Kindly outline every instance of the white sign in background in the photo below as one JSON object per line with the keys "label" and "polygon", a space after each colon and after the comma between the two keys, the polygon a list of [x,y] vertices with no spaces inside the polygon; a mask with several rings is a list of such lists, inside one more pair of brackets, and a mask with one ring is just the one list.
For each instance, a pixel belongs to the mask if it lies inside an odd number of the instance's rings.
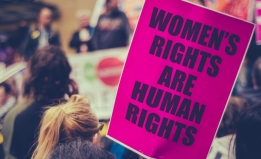
{"label": "white sign in background", "polygon": [[98,51],[91,53],[77,54],[69,55],[68,58],[72,68],[71,78],[77,82],[79,89],[79,94],[87,96],[91,102],[91,106],[93,110],[96,114],[99,119],[109,119],[111,116],[118,86],[118,82],[121,75],[122,69],[128,53],[128,48],[116,48],[118,49],[113,49]]}

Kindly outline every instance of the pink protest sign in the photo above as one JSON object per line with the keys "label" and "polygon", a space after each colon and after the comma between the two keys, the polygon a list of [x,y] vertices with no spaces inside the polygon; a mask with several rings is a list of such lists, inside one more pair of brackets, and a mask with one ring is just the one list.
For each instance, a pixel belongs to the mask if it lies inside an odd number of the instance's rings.
{"label": "pink protest sign", "polygon": [[129,52],[122,75],[118,90],[112,117],[107,135],[115,141],[124,145],[147,158],[168,159],[205,159],[207,155],[224,110],[240,66],[243,59],[253,32],[254,25],[244,21],[212,11],[208,9],[185,2],[169,0],[147,0],[142,11],[141,15]]}
{"label": "pink protest sign", "polygon": [[256,29],[256,43],[257,45],[261,45],[261,0],[256,0],[255,3],[255,13]]}

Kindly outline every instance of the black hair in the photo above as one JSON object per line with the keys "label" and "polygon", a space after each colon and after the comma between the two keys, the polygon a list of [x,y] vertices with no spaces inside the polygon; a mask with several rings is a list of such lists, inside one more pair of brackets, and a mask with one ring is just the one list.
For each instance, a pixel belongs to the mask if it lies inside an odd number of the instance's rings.
{"label": "black hair", "polygon": [[235,135],[235,143],[234,141],[236,159],[260,159],[261,157],[261,107],[261,103],[259,103],[252,106],[245,111],[240,117],[237,125],[237,129]]}
{"label": "black hair", "polygon": [[97,146],[90,142],[90,141],[79,138],[77,138],[72,141],[67,142],[58,144],[51,153],[50,155],[50,159],[94,159],[115,159],[115,158],[112,154],[105,150]]}
{"label": "black hair", "polygon": [[5,92],[6,94],[10,94],[12,91],[11,87],[8,83],[4,82],[2,82],[1,84],[0,82],[0,87],[4,87]]}
{"label": "black hair", "polygon": [[69,92],[69,88],[70,80],[69,76],[71,71],[71,67],[63,51],[59,47],[50,45],[45,47],[38,49],[35,53],[31,58],[28,63],[29,75],[25,81],[24,92],[24,96],[27,97],[33,95],[33,98],[38,101],[49,101],[62,98],[65,94]]}
{"label": "black hair", "polygon": [[254,78],[256,83],[255,84],[259,87],[261,87],[261,57],[258,57],[253,66],[252,73],[252,78]]}

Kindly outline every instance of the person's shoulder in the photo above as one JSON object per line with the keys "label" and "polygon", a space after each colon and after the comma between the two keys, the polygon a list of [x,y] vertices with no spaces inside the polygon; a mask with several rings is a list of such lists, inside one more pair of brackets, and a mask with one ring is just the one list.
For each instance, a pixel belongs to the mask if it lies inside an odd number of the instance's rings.
{"label": "person's shoulder", "polygon": [[28,115],[28,111],[30,108],[29,107],[31,106],[26,106],[26,107],[16,114],[15,120],[14,121],[14,125],[20,125],[23,121],[24,123],[24,119],[26,119],[23,117],[28,117],[29,113]]}
{"label": "person's shoulder", "polygon": [[45,107],[45,103],[43,102],[35,101],[31,103],[26,107],[27,108],[23,110],[19,115],[20,116],[28,116],[35,115],[37,111],[38,112],[41,111],[43,107],[44,105]]}
{"label": "person's shoulder", "polygon": [[35,122],[31,120],[35,120],[38,119],[39,113],[42,113],[44,104],[40,102],[33,102],[30,104],[18,114],[15,120],[15,122],[17,122],[21,124],[21,123],[28,122]]}
{"label": "person's shoulder", "polygon": [[118,12],[120,12],[118,14],[123,17],[126,17],[127,19],[127,16],[124,12],[119,10]]}
{"label": "person's shoulder", "polygon": [[126,16],[125,12],[122,11],[120,10],[118,11],[120,15],[125,15]]}

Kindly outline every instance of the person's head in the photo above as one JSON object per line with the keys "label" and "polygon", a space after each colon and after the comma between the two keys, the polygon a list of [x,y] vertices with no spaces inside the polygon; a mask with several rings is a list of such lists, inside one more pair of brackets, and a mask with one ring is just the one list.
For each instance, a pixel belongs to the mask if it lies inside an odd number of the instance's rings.
{"label": "person's head", "polygon": [[252,77],[254,88],[258,88],[261,87],[261,57],[260,57],[255,61],[252,71]]}
{"label": "person's head", "polygon": [[118,0],[106,0],[105,5],[106,3],[106,10],[107,12],[111,12],[117,10],[118,10]]}
{"label": "person's head", "polygon": [[82,28],[87,28],[85,27],[89,26],[90,20],[90,11],[88,10],[79,10],[76,15],[79,20],[80,26]]}
{"label": "person's head", "polygon": [[52,19],[52,13],[51,9],[50,9],[46,7],[45,7],[41,9],[38,16],[38,23],[43,26],[46,27],[50,26]]}
{"label": "person's head", "polygon": [[260,159],[261,153],[261,107],[261,103],[252,106],[245,111],[240,117],[237,125],[237,129],[235,135],[235,144],[234,142],[235,149],[236,159]]}
{"label": "person's head", "polygon": [[1,82],[3,83],[0,83],[0,106],[4,105],[6,102],[12,91],[10,85],[5,82]]}
{"label": "person's head", "polygon": [[46,110],[43,116],[40,129],[37,147],[32,157],[35,159],[47,158],[58,143],[64,143],[72,141],[76,138],[80,138],[94,143],[99,143],[99,131],[102,127],[100,126],[97,118],[91,110],[89,101],[86,97],[78,95],[73,95],[68,102],[54,107],[50,107],[50,108]]}
{"label": "person's head", "polygon": [[248,105],[246,100],[243,99],[238,97],[230,97],[228,104],[225,111],[221,122],[216,135],[218,137],[222,137],[227,135],[232,134],[235,132],[235,128],[237,120],[238,120],[239,116]]}
{"label": "person's head", "polygon": [[71,82],[69,76],[71,71],[71,67],[63,51],[59,47],[55,46],[45,46],[45,47],[38,49],[35,53],[30,59],[28,63],[27,70],[27,74],[29,74],[25,77],[24,92],[24,97],[33,97],[37,101],[51,101],[55,99],[59,99],[63,98],[65,94],[69,93],[69,86]]}
{"label": "person's head", "polygon": [[77,138],[69,142],[61,144],[58,144],[51,153],[50,155],[50,159],[93,159],[115,159],[115,158],[112,154],[89,142],[80,138]]}

